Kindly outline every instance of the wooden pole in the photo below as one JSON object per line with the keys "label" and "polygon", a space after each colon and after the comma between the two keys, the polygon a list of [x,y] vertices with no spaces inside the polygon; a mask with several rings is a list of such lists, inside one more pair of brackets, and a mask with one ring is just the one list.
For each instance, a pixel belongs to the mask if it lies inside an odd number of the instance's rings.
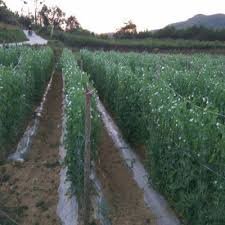
{"label": "wooden pole", "polygon": [[87,87],[86,90],[86,94],[85,92],[86,102],[85,122],[85,141],[84,160],[84,200],[83,205],[84,203],[84,208],[83,217],[84,225],[88,225],[89,224],[90,216],[90,171],[91,151],[90,141],[91,135],[91,99],[92,93]]}
{"label": "wooden pole", "polygon": [[80,67],[83,72],[83,60],[81,58],[80,63]]}
{"label": "wooden pole", "polygon": [[50,37],[52,38],[53,37],[54,29],[54,24],[52,24],[51,28]]}

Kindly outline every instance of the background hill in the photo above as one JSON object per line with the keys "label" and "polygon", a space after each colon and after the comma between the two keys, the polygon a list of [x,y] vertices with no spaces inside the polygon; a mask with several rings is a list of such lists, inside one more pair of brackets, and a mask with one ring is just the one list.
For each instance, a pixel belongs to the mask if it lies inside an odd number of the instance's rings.
{"label": "background hill", "polygon": [[199,14],[185,21],[172,24],[168,25],[174,27],[177,29],[186,29],[195,26],[202,26],[211,29],[225,29],[225,14],[221,14],[207,15]]}

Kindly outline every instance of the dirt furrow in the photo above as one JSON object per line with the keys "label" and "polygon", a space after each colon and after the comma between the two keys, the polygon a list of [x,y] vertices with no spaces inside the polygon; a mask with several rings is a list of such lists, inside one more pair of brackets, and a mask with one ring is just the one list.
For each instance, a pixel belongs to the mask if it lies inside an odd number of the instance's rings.
{"label": "dirt furrow", "polygon": [[107,201],[108,201],[109,207],[108,211],[110,215],[109,216],[112,222],[112,225],[154,225],[155,223],[152,215],[151,214],[150,209],[146,207],[144,200],[143,192],[139,188],[133,179],[131,174],[120,155],[114,144],[112,140],[105,129],[103,127],[101,138],[101,142],[99,155],[100,159],[97,165],[97,173],[101,181],[103,187],[103,191]]}
{"label": "dirt furrow", "polygon": [[5,164],[0,167],[0,211],[0,223],[1,225],[1,220],[4,221],[4,217],[3,212],[16,221],[19,225],[55,225],[60,224],[56,214],[56,210],[58,199],[59,174],[60,166],[58,161],[59,147],[59,143],[61,132],[61,115],[62,93],[62,76],[54,73],[52,86],[47,96],[47,100],[44,109],[44,113],[41,119],[40,126],[38,130],[37,135],[34,139],[28,158],[24,163],[9,163]]}

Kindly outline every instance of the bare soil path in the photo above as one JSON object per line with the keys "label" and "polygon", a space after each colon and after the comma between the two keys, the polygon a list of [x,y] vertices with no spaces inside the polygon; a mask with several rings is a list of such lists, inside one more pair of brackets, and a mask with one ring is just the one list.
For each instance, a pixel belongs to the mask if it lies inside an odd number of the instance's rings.
{"label": "bare soil path", "polygon": [[[24,163],[8,163],[0,166],[0,209],[1,210],[16,221],[20,225],[60,225],[59,220],[56,214],[56,209],[58,201],[59,174],[60,166],[58,161],[59,149],[59,142],[61,134],[61,120],[62,88],[62,77],[58,74],[54,74],[53,79],[52,86],[47,96],[47,101],[44,107],[44,112],[37,135],[34,139],[28,158]],[[0,224],[6,216],[0,210]],[[4,224],[16,224],[12,222]]]}
{"label": "bare soil path", "polygon": [[29,41],[26,42],[26,44],[33,45],[45,45],[49,42],[38,35],[33,31],[32,32],[32,33],[31,37],[28,33],[28,30],[23,30],[24,33]]}
{"label": "bare soil path", "polygon": [[113,225],[155,225],[153,217],[151,214],[150,209],[146,207],[144,200],[143,192],[139,188],[133,179],[129,171],[119,153],[119,152],[114,145],[112,140],[104,128],[103,129],[101,137],[100,153],[100,157],[99,161],[97,165],[97,174],[101,181],[103,187],[103,191],[109,205],[110,218]]}

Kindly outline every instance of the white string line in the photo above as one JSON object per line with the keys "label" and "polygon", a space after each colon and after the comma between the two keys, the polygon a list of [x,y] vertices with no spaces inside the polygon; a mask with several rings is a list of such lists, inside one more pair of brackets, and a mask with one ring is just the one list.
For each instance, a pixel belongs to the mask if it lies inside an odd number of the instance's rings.
{"label": "white string line", "polygon": [[20,225],[6,213],[0,209],[0,213],[4,215],[2,216],[4,216],[12,222],[17,225]]}

